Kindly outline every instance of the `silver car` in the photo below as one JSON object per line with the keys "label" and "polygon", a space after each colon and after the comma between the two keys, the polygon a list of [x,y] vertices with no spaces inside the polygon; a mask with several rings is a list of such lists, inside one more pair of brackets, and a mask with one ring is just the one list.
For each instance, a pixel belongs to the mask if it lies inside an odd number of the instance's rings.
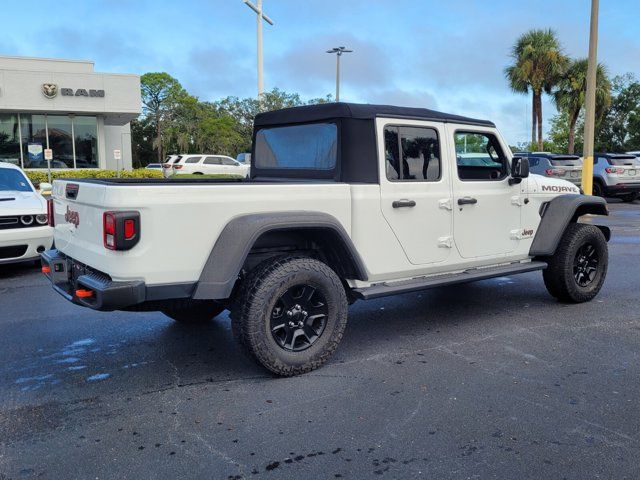
{"label": "silver car", "polygon": [[593,194],[600,196],[617,197],[626,202],[632,202],[637,198],[640,191],[640,161],[632,154],[595,153],[594,156],[594,171]]}
{"label": "silver car", "polygon": [[556,154],[544,152],[534,152],[530,153],[515,153],[514,156],[528,157],[531,172],[537,174],[553,178],[557,178],[569,181],[579,187],[581,186],[582,174],[582,161],[580,157],[575,155],[561,154]]}

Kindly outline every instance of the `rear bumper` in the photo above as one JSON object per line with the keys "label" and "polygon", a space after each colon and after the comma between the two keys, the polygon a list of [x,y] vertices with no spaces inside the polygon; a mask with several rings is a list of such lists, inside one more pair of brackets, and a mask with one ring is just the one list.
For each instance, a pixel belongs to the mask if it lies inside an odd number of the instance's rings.
{"label": "rear bumper", "polygon": [[640,182],[638,183],[620,183],[613,185],[608,185],[604,188],[606,188],[606,193],[611,195],[620,194],[632,193],[636,193],[640,192]]}
{"label": "rear bumper", "polygon": [[[109,276],[94,270],[66,256],[57,250],[53,249],[45,252],[41,255],[42,265],[49,268],[49,272],[44,275],[50,280],[54,289],[66,299],[76,304],[96,310],[105,311],[119,310],[144,302],[146,297],[146,287],[143,281],[123,282],[113,282]],[[91,291],[91,296],[78,296],[78,290]]]}

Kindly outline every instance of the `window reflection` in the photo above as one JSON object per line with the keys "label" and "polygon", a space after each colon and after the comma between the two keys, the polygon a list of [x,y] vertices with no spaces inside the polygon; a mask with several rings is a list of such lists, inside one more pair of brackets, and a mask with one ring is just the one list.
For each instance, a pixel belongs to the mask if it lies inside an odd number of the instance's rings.
{"label": "window reflection", "polygon": [[24,114],[0,114],[0,161],[8,161],[20,166],[20,151],[22,150],[23,162],[22,167],[29,169],[47,168],[47,162],[44,158],[44,150],[49,147],[54,155],[50,165],[52,169],[99,168],[97,137],[97,118],[88,116],[46,115]]}
{"label": "window reflection", "polygon": [[20,142],[19,135],[18,116],[15,114],[0,114],[0,161],[14,164],[20,166]]}
{"label": "window reflection", "polygon": [[436,181],[440,179],[440,151],[437,133],[433,128],[399,126],[401,127],[386,127],[384,131],[386,164],[386,172],[388,180],[417,181]]}
{"label": "window reflection", "polygon": [[76,154],[76,168],[98,168],[97,139],[97,121],[96,117],[76,116],[74,120],[75,146]]}
{"label": "window reflection", "polygon": [[49,148],[52,149],[53,155],[52,168],[74,168],[73,141],[71,120],[70,116],[47,115],[47,126],[49,138]]}
{"label": "window reflection", "polygon": [[[47,147],[46,138],[46,130],[45,115],[39,115],[21,114],[20,117],[22,147],[24,163],[24,168],[47,168],[47,163],[44,159],[44,151]],[[52,161],[51,168],[56,168]],[[61,164],[62,169],[67,165]]]}

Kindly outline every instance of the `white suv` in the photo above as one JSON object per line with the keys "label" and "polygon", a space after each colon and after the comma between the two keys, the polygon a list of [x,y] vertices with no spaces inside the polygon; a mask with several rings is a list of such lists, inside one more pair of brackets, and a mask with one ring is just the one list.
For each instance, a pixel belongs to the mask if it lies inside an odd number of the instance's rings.
{"label": "white suv", "polygon": [[173,174],[194,174],[199,175],[221,174],[234,175],[246,178],[249,174],[250,166],[239,162],[228,156],[214,155],[197,154],[195,155],[183,155],[180,160],[172,164],[172,168]]}

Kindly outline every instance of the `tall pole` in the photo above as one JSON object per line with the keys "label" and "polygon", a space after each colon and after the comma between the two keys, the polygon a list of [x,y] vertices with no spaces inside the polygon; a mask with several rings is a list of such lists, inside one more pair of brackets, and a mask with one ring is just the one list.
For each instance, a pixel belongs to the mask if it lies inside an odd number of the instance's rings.
{"label": "tall pole", "polygon": [[256,6],[258,11],[256,16],[257,20],[257,75],[258,99],[262,101],[264,87],[263,82],[263,43],[262,4],[262,0],[256,0]]}
{"label": "tall pole", "polygon": [[336,97],[335,101],[338,102],[340,101],[340,65],[341,55],[344,53],[350,53],[354,51],[347,49],[343,46],[340,47],[335,47],[331,49],[326,51],[326,53],[333,54],[335,53],[337,58],[336,61]]}
{"label": "tall pole", "polygon": [[244,0],[244,3],[256,13],[257,49],[257,76],[258,100],[262,100],[264,91],[263,76],[263,20],[273,26],[274,22],[263,12],[263,0],[257,0],[255,5],[249,0]]}
{"label": "tall pole", "polygon": [[337,52],[339,53],[336,56],[337,61],[336,70],[336,102],[340,102],[340,64],[341,52]]}
{"label": "tall pole", "polygon": [[593,170],[595,126],[595,100],[597,65],[598,22],[599,0],[591,0],[591,10],[590,31],[586,94],[585,103],[585,116],[584,139],[583,157],[582,186],[584,193],[588,195],[592,195],[593,187]]}

